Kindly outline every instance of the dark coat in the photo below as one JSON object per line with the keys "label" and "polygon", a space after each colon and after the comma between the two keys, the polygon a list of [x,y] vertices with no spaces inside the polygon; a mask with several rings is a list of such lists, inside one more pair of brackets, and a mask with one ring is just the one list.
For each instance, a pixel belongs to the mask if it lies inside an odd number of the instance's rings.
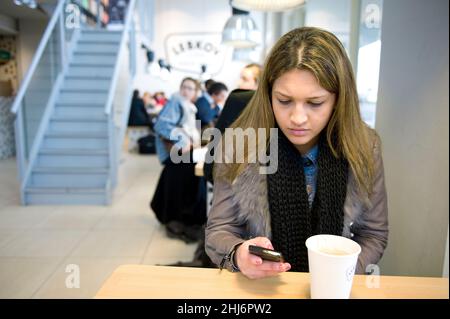
{"label": "dark coat", "polygon": [[[223,109],[219,117],[215,126],[223,134],[226,128],[230,126],[238,117],[244,109],[250,100],[254,93],[254,91],[250,90],[244,90],[238,89],[232,91],[227,99]],[[213,183],[213,163],[204,163],[204,175],[207,181]],[[211,155],[215,155],[212,149],[208,149]]]}
{"label": "dark coat", "polygon": [[140,98],[133,98],[131,105],[129,118],[128,122],[128,126],[150,126],[150,123],[149,116],[146,110],[143,100]]}
{"label": "dark coat", "polygon": [[215,109],[211,109],[211,104],[205,96],[200,96],[195,103],[197,110],[196,119],[200,120],[201,121],[201,125],[202,127],[210,124],[214,120],[217,115]]}

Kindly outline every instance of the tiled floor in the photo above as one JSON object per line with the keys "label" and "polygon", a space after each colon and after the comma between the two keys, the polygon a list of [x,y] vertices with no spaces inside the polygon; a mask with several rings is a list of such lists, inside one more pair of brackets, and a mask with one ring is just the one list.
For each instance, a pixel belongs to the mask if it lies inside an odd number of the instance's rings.
{"label": "tiled floor", "polygon": [[148,206],[162,168],[155,155],[146,156],[124,153],[121,161],[118,184],[112,206],[19,206],[19,186],[16,176],[16,164],[14,159],[0,161],[0,298],[92,298],[104,281],[120,264],[168,264],[181,260],[190,262],[197,244],[186,244],[181,241],[167,238],[163,229]]}

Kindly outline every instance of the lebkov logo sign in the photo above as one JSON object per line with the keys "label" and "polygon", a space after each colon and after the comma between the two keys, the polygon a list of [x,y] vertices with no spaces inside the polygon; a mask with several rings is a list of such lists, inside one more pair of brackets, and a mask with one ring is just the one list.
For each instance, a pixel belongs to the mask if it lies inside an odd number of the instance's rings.
{"label": "lebkov logo sign", "polygon": [[175,69],[196,74],[202,73],[202,65],[206,66],[206,72],[211,75],[219,73],[223,66],[227,47],[221,46],[221,33],[202,33],[177,33],[169,34],[165,40],[165,46],[166,56],[169,64]]}

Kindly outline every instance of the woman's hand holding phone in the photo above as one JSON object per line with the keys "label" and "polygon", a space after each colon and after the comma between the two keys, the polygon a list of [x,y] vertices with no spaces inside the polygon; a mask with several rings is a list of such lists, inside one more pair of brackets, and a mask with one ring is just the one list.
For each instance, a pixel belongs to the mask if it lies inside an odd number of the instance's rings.
{"label": "woman's hand holding phone", "polygon": [[269,239],[265,237],[256,237],[242,243],[237,249],[234,256],[235,260],[234,261],[236,265],[245,276],[251,279],[263,278],[265,277],[274,276],[282,272],[288,271],[291,267],[290,263],[284,262],[277,262],[264,260],[260,257],[250,253],[249,248],[250,245],[254,245],[273,250],[273,247]]}

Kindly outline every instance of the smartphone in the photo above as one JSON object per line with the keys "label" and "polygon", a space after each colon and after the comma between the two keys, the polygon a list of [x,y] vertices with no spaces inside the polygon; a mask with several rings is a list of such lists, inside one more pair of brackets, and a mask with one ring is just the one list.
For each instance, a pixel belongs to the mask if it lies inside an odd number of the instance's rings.
{"label": "smartphone", "polygon": [[249,252],[254,255],[256,255],[260,257],[264,260],[266,260],[276,262],[284,262],[284,259],[281,253],[277,251],[266,248],[260,247],[261,246],[250,245],[249,248]]}

